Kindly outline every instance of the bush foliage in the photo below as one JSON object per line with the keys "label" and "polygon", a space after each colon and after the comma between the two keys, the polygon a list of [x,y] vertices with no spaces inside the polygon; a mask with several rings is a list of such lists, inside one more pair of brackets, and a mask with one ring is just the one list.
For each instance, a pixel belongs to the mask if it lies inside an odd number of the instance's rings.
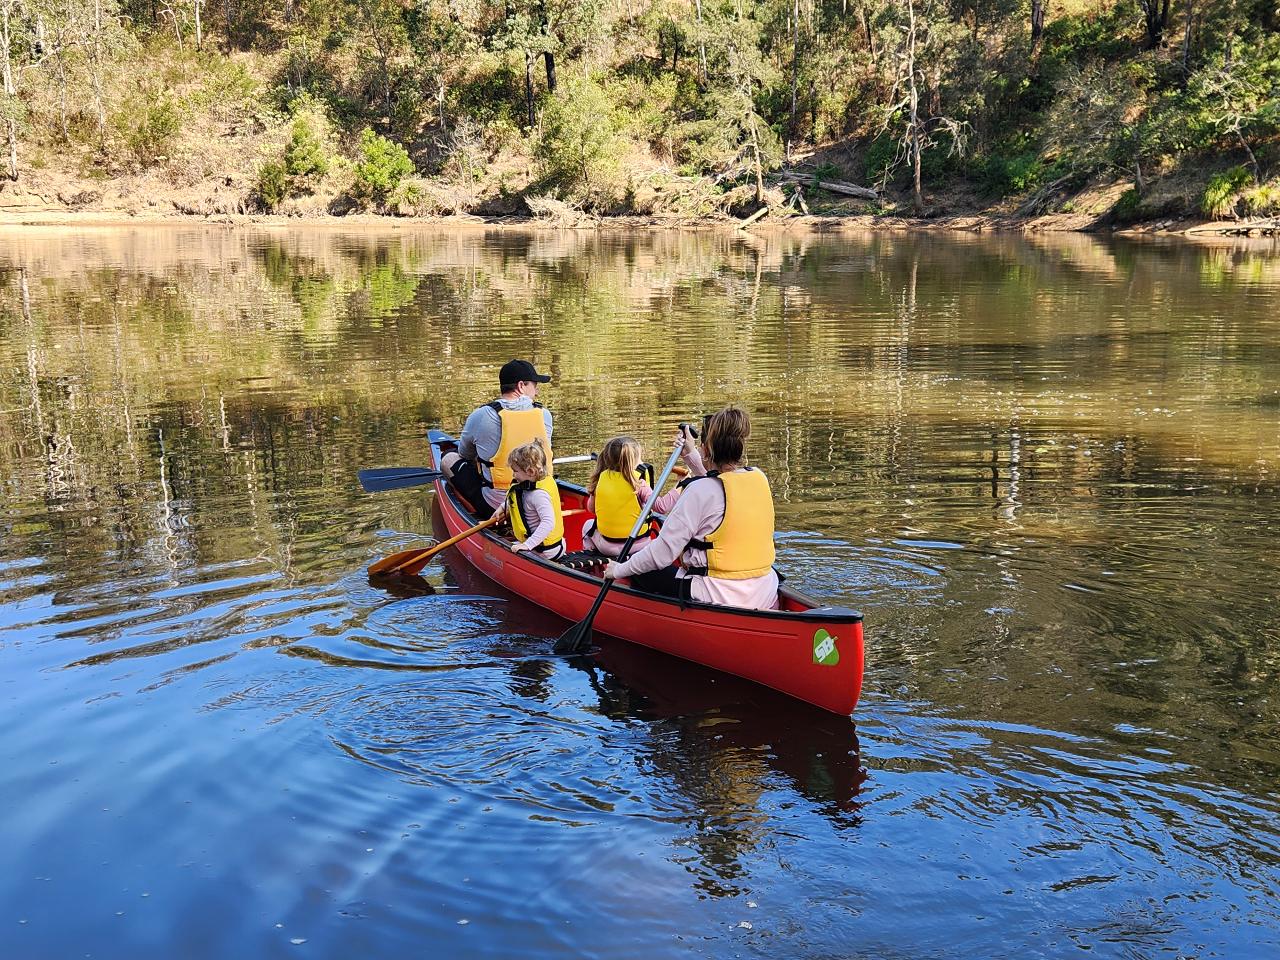
{"label": "bush foliage", "polygon": [[415,168],[406,150],[400,145],[366,127],[360,134],[359,151],[354,167],[353,195],[359,200],[379,204],[386,203],[405,178],[413,174]]}
{"label": "bush foliage", "polygon": [[[1148,19],[1133,0],[1047,2],[1043,32],[1033,34],[1027,3],[936,0],[811,0],[705,0],[697,5],[654,0],[479,0],[464,4],[391,0],[253,0],[202,6],[204,35],[197,49],[191,6],[124,0],[9,0],[9,62],[17,93],[0,95],[0,118],[18,161],[8,175],[20,178],[29,157],[81,156],[101,174],[158,167],[235,179],[269,209],[309,194],[349,194],[362,204],[420,209],[506,202],[519,193],[548,194],[592,210],[719,208],[774,170],[830,146],[817,160],[838,165],[832,176],[906,189],[917,166],[924,186],[940,192],[965,181],[988,195],[1028,195],[1094,177],[1130,180],[1138,195],[1166,172],[1240,165],[1255,185],[1204,177],[1186,196],[1219,214],[1275,207],[1270,178],[1280,164],[1280,11],[1274,0],[1167,0]],[[436,185],[412,182],[416,162]]]}

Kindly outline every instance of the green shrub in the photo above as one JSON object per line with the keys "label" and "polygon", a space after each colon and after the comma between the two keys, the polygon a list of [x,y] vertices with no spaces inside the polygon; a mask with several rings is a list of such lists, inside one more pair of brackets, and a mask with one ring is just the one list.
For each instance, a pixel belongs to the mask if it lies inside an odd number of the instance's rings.
{"label": "green shrub", "polygon": [[1241,200],[1246,211],[1250,216],[1259,217],[1272,216],[1280,213],[1280,181],[1273,181],[1244,191],[1241,196]]}
{"label": "green shrub", "polygon": [[990,155],[981,165],[981,178],[986,187],[1002,196],[1012,193],[1021,193],[1034,188],[1045,181],[1048,168],[1036,151],[1027,151],[1012,155]]}
{"label": "green shrub", "polygon": [[893,165],[898,153],[898,143],[890,136],[883,134],[874,139],[868,146],[864,155],[864,168],[867,181],[880,181]]}
{"label": "green shrub", "polygon": [[541,134],[535,150],[545,179],[561,188],[561,194],[596,207],[607,207],[623,194],[620,165],[627,142],[618,134],[609,97],[600,85],[588,78],[575,78],[562,85],[560,92],[546,104],[542,117]]}
{"label": "green shrub", "polygon": [[270,159],[259,168],[254,194],[260,206],[268,212],[275,210],[289,195],[289,186],[288,177],[284,164]]}
{"label": "green shrub", "polygon": [[292,126],[290,138],[284,150],[284,169],[290,178],[301,180],[321,177],[328,172],[330,165],[329,156],[311,118],[302,114],[295,119]]}
{"label": "green shrub", "polygon": [[1241,190],[1252,181],[1252,175],[1242,166],[1237,166],[1212,177],[1201,198],[1200,204],[1201,210],[1207,217],[1218,218],[1234,215]]}
{"label": "green shrub", "polygon": [[406,177],[414,173],[415,167],[404,147],[378,134],[366,126],[360,136],[359,156],[354,166],[353,192],[358,200],[384,203]]}
{"label": "green shrub", "polygon": [[183,119],[180,105],[171,97],[166,95],[156,98],[138,96],[127,100],[111,120],[128,156],[141,167],[152,166],[168,157],[181,129]]}

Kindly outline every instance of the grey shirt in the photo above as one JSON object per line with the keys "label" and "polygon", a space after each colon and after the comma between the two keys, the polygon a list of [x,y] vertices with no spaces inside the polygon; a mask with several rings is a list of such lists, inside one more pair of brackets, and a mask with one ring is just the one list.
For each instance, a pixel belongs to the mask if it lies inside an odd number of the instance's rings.
{"label": "grey shirt", "polygon": [[[486,405],[474,410],[468,417],[460,434],[457,452],[465,459],[481,458],[491,462],[499,449],[501,437],[501,422],[498,412]],[[533,408],[533,401],[527,397],[521,397],[515,400],[497,399],[503,408],[514,411],[527,410]],[[490,487],[486,487],[484,493],[486,501],[495,507],[501,504],[505,498],[505,492],[495,491]],[[552,438],[553,420],[551,412],[544,408],[543,413],[548,441]],[[491,480],[491,472],[482,464],[478,467],[485,478]]]}

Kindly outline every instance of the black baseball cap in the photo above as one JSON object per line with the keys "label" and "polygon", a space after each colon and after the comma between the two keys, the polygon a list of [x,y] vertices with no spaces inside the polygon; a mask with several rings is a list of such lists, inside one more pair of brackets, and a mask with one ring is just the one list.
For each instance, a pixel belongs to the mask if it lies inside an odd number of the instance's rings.
{"label": "black baseball cap", "polygon": [[500,385],[512,385],[524,381],[532,381],[542,383],[550,382],[552,377],[538,373],[532,363],[521,359],[512,359],[502,366],[499,376]]}

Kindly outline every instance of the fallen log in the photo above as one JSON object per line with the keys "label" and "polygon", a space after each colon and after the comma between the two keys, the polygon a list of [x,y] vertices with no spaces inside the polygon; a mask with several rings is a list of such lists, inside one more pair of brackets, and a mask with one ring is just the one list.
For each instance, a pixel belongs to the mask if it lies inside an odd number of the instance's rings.
{"label": "fallen log", "polygon": [[775,175],[788,182],[810,185],[830,192],[861,199],[878,200],[879,196],[877,191],[843,181],[821,180],[809,175],[789,172],[783,172]]}
{"label": "fallen log", "polygon": [[1280,232],[1280,219],[1271,219],[1256,221],[1229,221],[1206,224],[1186,229],[1185,234],[1215,233],[1233,235],[1248,235],[1256,231],[1265,236]]}
{"label": "fallen log", "polygon": [[737,224],[737,229],[744,229],[767,214],[770,208],[767,204]]}

